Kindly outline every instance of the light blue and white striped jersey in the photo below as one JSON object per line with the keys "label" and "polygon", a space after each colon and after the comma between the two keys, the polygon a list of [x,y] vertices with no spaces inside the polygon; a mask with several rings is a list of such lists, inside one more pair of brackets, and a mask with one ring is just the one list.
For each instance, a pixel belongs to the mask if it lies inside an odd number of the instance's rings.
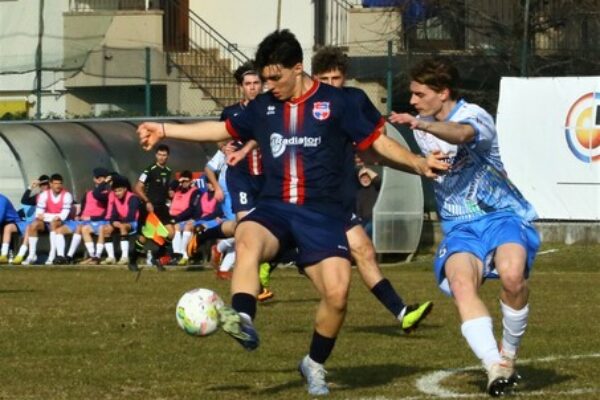
{"label": "light blue and white striped jersey", "polygon": [[[414,130],[414,136],[423,154],[439,151],[450,154],[448,160],[452,169],[435,180],[434,185],[437,206],[445,231],[458,222],[474,220],[492,212],[513,212],[525,220],[530,221],[537,218],[536,212],[532,206],[509,180],[500,157],[496,129],[492,116],[479,106],[460,99],[445,121],[471,125],[475,131],[475,138],[468,143],[460,145],[450,144],[424,131]],[[423,120],[434,121],[434,117],[423,117]]]}

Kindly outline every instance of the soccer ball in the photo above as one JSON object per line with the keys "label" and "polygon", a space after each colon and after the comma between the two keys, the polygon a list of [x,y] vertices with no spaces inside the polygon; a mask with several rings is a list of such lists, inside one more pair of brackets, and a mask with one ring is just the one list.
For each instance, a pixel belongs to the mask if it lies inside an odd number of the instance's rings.
{"label": "soccer ball", "polygon": [[184,293],[178,302],[176,309],[176,319],[179,327],[187,333],[194,336],[206,336],[216,331],[219,323],[219,316],[218,311],[224,304],[221,298],[215,292],[209,289],[199,288]]}

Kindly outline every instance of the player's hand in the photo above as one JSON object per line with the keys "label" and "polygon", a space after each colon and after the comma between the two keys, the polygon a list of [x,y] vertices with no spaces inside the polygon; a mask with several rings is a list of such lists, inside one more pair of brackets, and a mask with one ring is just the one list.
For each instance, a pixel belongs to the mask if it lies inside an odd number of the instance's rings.
{"label": "player's hand", "polygon": [[233,141],[230,141],[225,144],[225,145],[221,147],[221,151],[227,156],[236,151],[236,148]]}
{"label": "player's hand", "polygon": [[450,165],[445,161],[448,157],[447,154],[437,151],[439,152],[433,152],[428,154],[426,158],[419,157],[419,165],[417,168],[420,172],[420,174],[429,178],[433,179],[438,177],[440,173],[446,171],[450,169]]}
{"label": "player's hand", "polygon": [[419,121],[416,117],[410,114],[406,113],[396,113],[392,111],[392,112],[388,119],[391,123],[398,124],[408,125],[410,129],[416,129]]}
{"label": "player's hand", "polygon": [[164,124],[160,123],[150,122],[145,122],[138,126],[137,132],[139,137],[139,141],[142,148],[146,151],[148,151],[152,149],[156,143],[165,138],[165,133],[163,129]]}
{"label": "player's hand", "polygon": [[223,191],[220,187],[216,187],[215,190],[214,199],[218,202],[222,202],[224,199],[224,195]]}
{"label": "player's hand", "polygon": [[31,184],[31,187],[32,189],[38,187],[39,185],[39,180],[33,180]]}
{"label": "player's hand", "polygon": [[146,209],[148,213],[150,213],[154,212],[154,208],[152,203],[148,201],[147,203],[146,201]]}
{"label": "player's hand", "polygon": [[113,227],[117,229],[120,229],[121,225],[122,226],[121,222],[117,221],[114,221],[112,224]]}
{"label": "player's hand", "polygon": [[244,159],[246,155],[243,151],[239,150],[231,153],[227,155],[226,161],[229,166],[234,166]]}

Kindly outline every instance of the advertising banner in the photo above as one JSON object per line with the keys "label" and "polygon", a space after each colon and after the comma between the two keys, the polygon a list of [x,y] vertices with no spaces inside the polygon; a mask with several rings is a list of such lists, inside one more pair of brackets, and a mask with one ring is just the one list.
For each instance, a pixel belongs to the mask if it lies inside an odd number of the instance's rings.
{"label": "advertising banner", "polygon": [[502,78],[501,83],[497,117],[497,125],[501,155],[510,178],[535,207],[541,219],[580,220],[600,220],[600,77],[563,77],[559,78]]}

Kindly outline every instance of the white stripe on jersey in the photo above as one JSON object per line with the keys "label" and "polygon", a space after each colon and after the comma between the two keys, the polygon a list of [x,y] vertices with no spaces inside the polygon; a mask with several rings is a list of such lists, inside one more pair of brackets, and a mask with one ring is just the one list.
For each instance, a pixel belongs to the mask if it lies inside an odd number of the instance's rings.
{"label": "white stripe on jersey", "polygon": [[[296,152],[291,148],[290,155],[290,203],[297,204],[298,200],[298,177]],[[295,137],[297,128],[298,118],[298,104],[291,104],[290,111],[290,134]]]}

